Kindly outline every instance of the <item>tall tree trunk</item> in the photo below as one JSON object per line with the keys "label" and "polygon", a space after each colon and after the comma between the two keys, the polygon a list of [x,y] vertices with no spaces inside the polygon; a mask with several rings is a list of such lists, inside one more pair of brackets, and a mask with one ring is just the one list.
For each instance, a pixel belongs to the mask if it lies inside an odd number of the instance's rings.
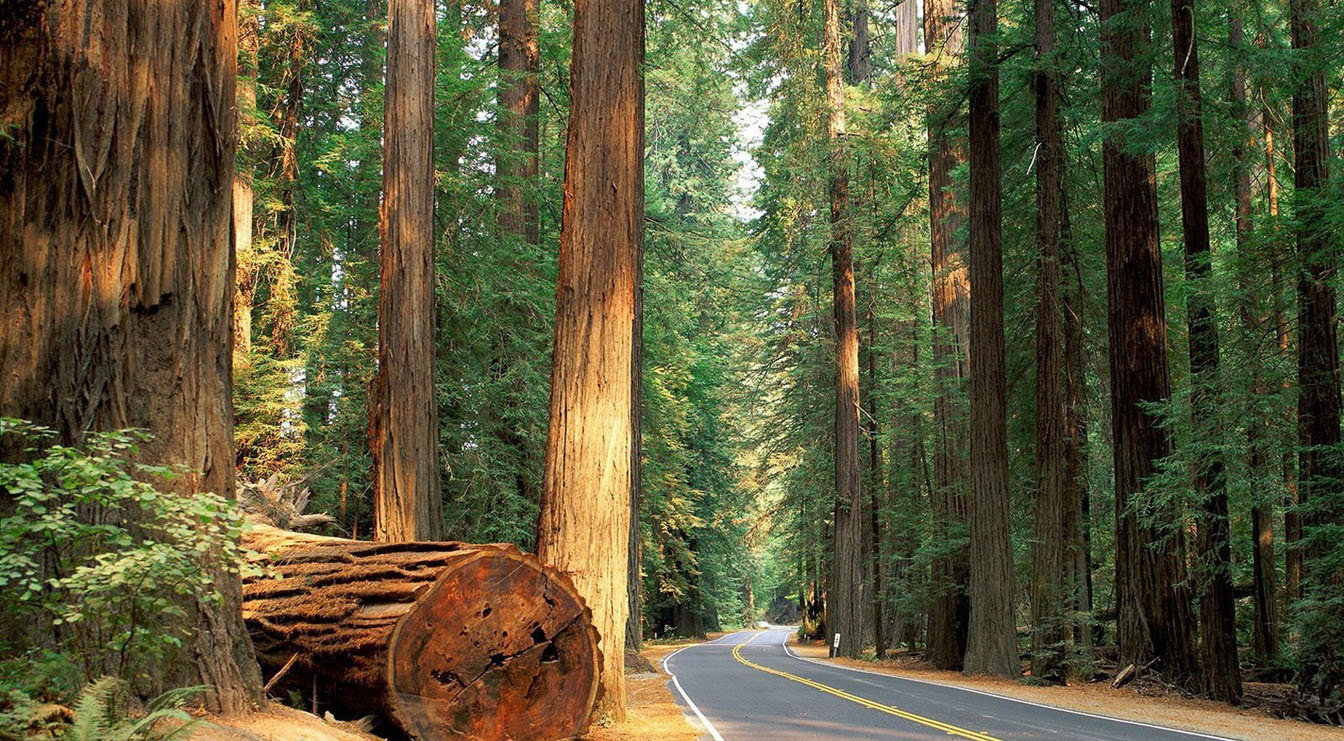
{"label": "tall tree trunk", "polygon": [[369,410],[375,509],[375,540],[386,542],[442,539],[443,519],[439,488],[438,424],[434,382],[434,242],[433,113],[435,22],[433,3],[422,0],[388,0],[388,41],[385,104],[381,278],[379,313],[379,366],[371,385]]}
{"label": "tall tree trunk", "polygon": [[1339,257],[1338,246],[1330,229],[1323,192],[1328,182],[1329,140],[1325,67],[1319,57],[1319,7],[1314,0],[1290,0],[1292,47],[1297,51],[1302,79],[1293,95],[1293,137],[1295,161],[1295,218],[1298,259],[1299,335],[1298,369],[1299,497],[1305,546],[1301,548],[1304,587],[1322,588],[1339,577],[1322,557],[1326,552],[1325,540],[1313,529],[1339,524],[1341,515],[1340,497],[1344,476],[1339,453],[1341,408],[1337,305],[1334,285]]}
{"label": "tall tree trunk", "polygon": [[1070,585],[1068,522],[1072,513],[1068,497],[1071,488],[1069,460],[1064,351],[1061,328],[1060,247],[1062,232],[1062,165],[1064,150],[1058,107],[1059,95],[1054,57],[1054,0],[1035,0],[1035,40],[1036,64],[1033,74],[1036,126],[1036,189],[1038,258],[1036,328],[1036,453],[1035,540],[1032,557],[1032,677],[1043,681],[1064,681],[1071,633],[1067,612],[1075,607],[1067,601]]}
{"label": "tall tree trunk", "polygon": [[975,0],[971,7],[970,36],[971,79],[969,111],[970,150],[971,409],[971,467],[973,490],[970,524],[970,631],[964,664],[965,672],[1012,676],[1020,675],[1013,605],[1013,557],[1010,539],[1011,503],[1008,486],[1002,258],[1001,157],[999,149],[999,123],[996,0]]}
{"label": "tall tree trunk", "polygon": [[910,55],[919,53],[919,21],[918,16],[919,0],[905,0],[895,8],[895,53],[899,56]]}
{"label": "tall tree trunk", "polygon": [[[1072,595],[1071,605],[1076,617],[1072,626],[1073,639],[1086,655],[1093,647],[1090,495],[1087,474],[1087,404],[1086,377],[1083,365],[1085,335],[1083,323],[1085,300],[1083,277],[1069,219],[1067,188],[1061,194],[1061,266],[1070,269],[1072,279],[1061,292],[1064,327],[1064,365],[1065,533],[1068,567],[1068,587]],[[1060,159],[1059,166],[1061,184],[1066,182],[1064,160]]]}
{"label": "tall tree trunk", "polygon": [[[966,418],[961,395],[968,373],[969,284],[962,246],[955,241],[966,215],[953,190],[952,174],[964,159],[961,147],[947,132],[947,117],[953,114],[934,105],[929,112],[929,195],[935,378],[937,383],[934,412],[938,441],[934,454],[934,490],[931,495],[935,540],[965,539],[967,519],[967,481],[963,461],[966,455]],[[967,592],[969,572],[967,549],[959,548],[936,556],[931,568],[935,594],[929,615],[927,655],[938,669],[960,669],[966,648],[970,606]],[[932,57],[934,81],[946,81],[949,57],[959,54],[963,45],[953,0],[924,0],[926,53]]]}
{"label": "tall tree trunk", "polygon": [[871,43],[869,29],[869,12],[866,0],[856,0],[852,13],[853,31],[848,50],[846,68],[846,79],[851,84],[864,84],[871,75]]}
{"label": "tall tree trunk", "polygon": [[501,153],[496,160],[498,211],[497,220],[502,234],[519,237],[528,245],[539,245],[539,207],[533,192],[538,171],[539,51],[537,36],[538,0],[499,0],[499,107],[497,125],[499,130]]}
{"label": "tall tree trunk", "polygon": [[632,439],[634,343],[643,224],[643,110],[644,3],[640,0],[580,0],[575,7],[570,93],[572,105],[567,138],[549,424],[537,549],[542,559],[570,573],[593,612],[603,651],[601,691],[594,715],[619,720],[625,716],[623,650],[629,605],[628,596]]}
{"label": "tall tree trunk", "polygon": [[[233,315],[234,350],[242,359],[250,356],[252,345],[252,310],[259,266],[253,252],[253,209],[254,203],[251,158],[239,156],[248,163],[236,171],[233,180],[232,220],[236,269]],[[249,4],[238,9],[238,73],[236,103],[239,128],[256,113],[257,54],[259,41],[256,8]],[[240,140],[238,147],[242,154],[243,144]]]}
{"label": "tall tree trunk", "polygon": [[[7,40],[0,48],[0,110],[23,113],[6,132],[10,140],[0,151],[0,276],[0,306],[6,319],[0,356],[0,415],[25,418],[55,429],[64,444],[79,444],[87,432],[141,427],[155,436],[140,449],[141,461],[183,465],[192,472],[176,481],[181,490],[234,496],[231,340],[235,272],[230,228],[235,149],[236,16],[234,3],[69,0],[35,5],[8,20]],[[196,631],[189,645],[159,662],[160,677],[170,686],[210,685],[212,706],[227,712],[246,712],[261,699],[259,674],[241,618],[239,577],[222,570],[214,576],[222,601],[181,605]]]}
{"label": "tall tree trunk", "polygon": [[[509,273],[515,275],[533,272],[534,256],[531,249],[539,244],[539,208],[534,194],[538,172],[539,126],[538,121],[539,99],[538,67],[539,51],[537,38],[538,0],[498,0],[499,55],[499,96],[497,118],[496,197],[498,201],[497,221],[501,239],[509,247],[505,265]],[[532,480],[528,475],[528,462],[533,459],[525,432],[518,423],[496,409],[490,413],[502,427],[499,433],[502,441],[516,452],[515,480],[519,497],[525,501],[537,501]],[[497,340],[494,362],[502,377],[506,377],[513,361],[506,337]],[[530,313],[508,300],[506,304],[510,316],[525,323]],[[509,394],[520,394],[523,390],[519,382],[513,382]]]}
{"label": "tall tree trunk", "polygon": [[1198,49],[1195,35],[1194,0],[1171,0],[1171,8],[1177,119],[1177,139],[1185,261],[1188,290],[1189,358],[1192,377],[1192,421],[1195,445],[1193,487],[1200,506],[1197,541],[1200,569],[1200,624],[1204,688],[1210,697],[1234,704],[1240,701],[1241,685],[1236,645],[1235,607],[1231,571],[1231,529],[1223,461],[1215,438],[1221,428],[1209,429],[1217,411],[1219,343],[1215,308],[1210,285],[1211,262]]}
{"label": "tall tree trunk", "polygon": [[[1160,460],[1171,454],[1172,440],[1148,404],[1165,404],[1171,396],[1166,340],[1166,327],[1153,156],[1134,153],[1121,126],[1112,126],[1103,144],[1105,237],[1108,279],[1108,318],[1115,480],[1117,621],[1121,664],[1149,665],[1181,683],[1196,676],[1198,661],[1186,575],[1184,533],[1168,529],[1178,518],[1143,489]],[[1150,108],[1151,65],[1149,59],[1150,35],[1139,0],[1102,0],[1100,7],[1102,56],[1102,120],[1110,125],[1142,118]]]}
{"label": "tall tree trunk", "polygon": [[[1239,289],[1242,295],[1239,314],[1243,345],[1251,359],[1252,382],[1250,392],[1256,400],[1269,394],[1265,367],[1255,350],[1258,331],[1268,326],[1270,319],[1254,270],[1252,177],[1247,156],[1254,144],[1252,108],[1247,103],[1243,23],[1236,15],[1229,18],[1229,46],[1234,56],[1228,93],[1240,135],[1233,140],[1233,180]],[[1253,600],[1252,644],[1257,663],[1265,665],[1278,654],[1277,596],[1274,546],[1273,503],[1258,492],[1273,475],[1269,469],[1270,455],[1267,434],[1269,420],[1254,412],[1247,427],[1249,462],[1253,484],[1251,513]]]}
{"label": "tall tree trunk", "polygon": [[[1284,507],[1285,570],[1284,597],[1295,600],[1301,595],[1302,555],[1299,545],[1301,538],[1301,519],[1298,509],[1299,500],[1297,480],[1293,464],[1293,455],[1290,451],[1283,454],[1280,461],[1286,492]],[[1273,297],[1272,307],[1278,344],[1281,353],[1288,354],[1290,347],[1290,334],[1284,288],[1284,264],[1286,260],[1281,250],[1276,249],[1272,259],[1271,278]],[[1279,184],[1277,176],[1277,158],[1273,122],[1269,108],[1262,109],[1266,155],[1268,215],[1277,238],[1280,211]],[[1284,411],[1289,424],[1295,426],[1297,422],[1296,408],[1290,408]],[[1284,389],[1290,389],[1292,381],[1285,378]]]}
{"label": "tall tree trunk", "polygon": [[832,572],[828,587],[827,613],[828,633],[839,638],[836,655],[858,657],[862,647],[863,595],[861,545],[863,531],[859,440],[860,404],[858,381],[858,337],[849,207],[848,151],[844,141],[845,127],[839,0],[823,0],[824,36],[823,57],[827,110],[831,236],[830,249],[833,271],[834,326],[836,347],[835,468],[836,497]]}
{"label": "tall tree trunk", "polygon": [[[278,357],[289,357],[293,354],[292,337],[296,319],[294,298],[295,276],[291,261],[296,247],[298,217],[296,199],[298,172],[298,137],[305,90],[303,73],[311,51],[310,29],[297,22],[292,24],[283,99],[278,111],[279,120],[275,122],[279,140],[274,156],[273,176],[277,182],[280,206],[276,213],[276,248],[280,261],[270,269],[270,299],[267,306],[271,327],[271,348]],[[296,10],[302,12],[310,10],[306,0],[298,0]]]}

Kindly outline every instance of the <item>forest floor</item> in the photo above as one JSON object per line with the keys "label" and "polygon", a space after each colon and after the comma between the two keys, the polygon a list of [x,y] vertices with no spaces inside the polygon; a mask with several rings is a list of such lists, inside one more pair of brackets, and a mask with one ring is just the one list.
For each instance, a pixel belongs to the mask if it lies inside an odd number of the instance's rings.
{"label": "forest floor", "polygon": [[707,639],[690,639],[671,641],[647,642],[641,654],[654,666],[654,672],[631,673],[627,670],[627,718],[625,722],[608,727],[594,727],[587,738],[593,741],[630,741],[654,739],[673,741],[696,741],[698,733],[687,720],[681,706],[677,704],[668,685],[670,677],[663,669],[662,660],[671,653],[685,646],[699,643],[719,637],[724,633],[710,633]]}
{"label": "forest floor", "polygon": [[938,670],[910,657],[897,657],[883,660],[827,659],[828,647],[823,641],[800,643],[792,637],[789,646],[797,655],[859,669],[971,689],[1054,707],[1251,741],[1339,741],[1344,738],[1344,729],[1275,717],[1263,709],[1230,707],[1221,703],[1169,694],[1153,695],[1151,688],[1125,687],[1113,690],[1107,682],[1062,686],[1036,686],[1001,678],[965,675],[959,672]]}

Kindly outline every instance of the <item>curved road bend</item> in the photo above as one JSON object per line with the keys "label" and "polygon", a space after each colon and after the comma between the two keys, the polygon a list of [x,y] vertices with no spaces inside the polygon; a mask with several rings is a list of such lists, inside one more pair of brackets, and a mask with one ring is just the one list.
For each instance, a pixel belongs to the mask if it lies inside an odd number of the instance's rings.
{"label": "curved road bend", "polygon": [[793,629],[777,628],[762,632],[742,631],[678,650],[664,659],[664,667],[672,677],[672,693],[699,725],[704,740],[723,741],[758,739],[773,741],[811,741],[819,739],[969,739],[973,741],[1015,741],[1019,739],[1185,741],[1220,737],[1073,712],[945,685],[837,667],[792,655],[784,645]]}

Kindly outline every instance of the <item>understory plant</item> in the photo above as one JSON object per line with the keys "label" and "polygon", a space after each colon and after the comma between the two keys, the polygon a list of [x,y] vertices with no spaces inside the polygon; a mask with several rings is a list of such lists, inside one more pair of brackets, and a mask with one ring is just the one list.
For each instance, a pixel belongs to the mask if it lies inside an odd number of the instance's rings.
{"label": "understory plant", "polygon": [[66,657],[90,686],[106,676],[144,693],[154,685],[152,671],[168,654],[183,649],[195,622],[190,612],[200,605],[216,605],[221,598],[214,574],[237,571],[242,563],[238,540],[243,520],[233,503],[213,493],[180,493],[171,486],[186,473],[178,468],[141,462],[139,444],[150,438],[139,430],[88,434],[82,447],[55,444],[53,431],[21,420],[0,418],[0,434],[12,451],[16,439],[25,449],[18,462],[0,462],[0,485],[11,506],[0,521],[0,603],[4,620],[20,628],[18,645],[0,646],[11,658],[41,647]]}

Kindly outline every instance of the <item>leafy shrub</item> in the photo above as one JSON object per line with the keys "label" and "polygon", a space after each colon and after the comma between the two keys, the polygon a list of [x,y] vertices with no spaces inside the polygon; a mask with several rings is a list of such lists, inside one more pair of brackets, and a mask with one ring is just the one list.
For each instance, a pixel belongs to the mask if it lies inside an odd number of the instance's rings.
{"label": "leafy shrub", "polygon": [[15,623],[50,633],[42,643],[69,657],[89,683],[104,675],[135,683],[192,635],[193,620],[187,611],[197,604],[216,605],[221,599],[214,576],[220,570],[237,572],[242,556],[237,543],[242,519],[231,501],[210,493],[180,494],[150,482],[170,482],[184,473],[181,469],[136,462],[137,444],[149,438],[145,432],[133,430],[91,434],[83,450],[51,443],[52,431],[18,420],[0,418],[0,435],[18,436],[28,444],[24,462],[0,463],[0,489],[6,491],[14,509],[0,520],[0,603]]}

